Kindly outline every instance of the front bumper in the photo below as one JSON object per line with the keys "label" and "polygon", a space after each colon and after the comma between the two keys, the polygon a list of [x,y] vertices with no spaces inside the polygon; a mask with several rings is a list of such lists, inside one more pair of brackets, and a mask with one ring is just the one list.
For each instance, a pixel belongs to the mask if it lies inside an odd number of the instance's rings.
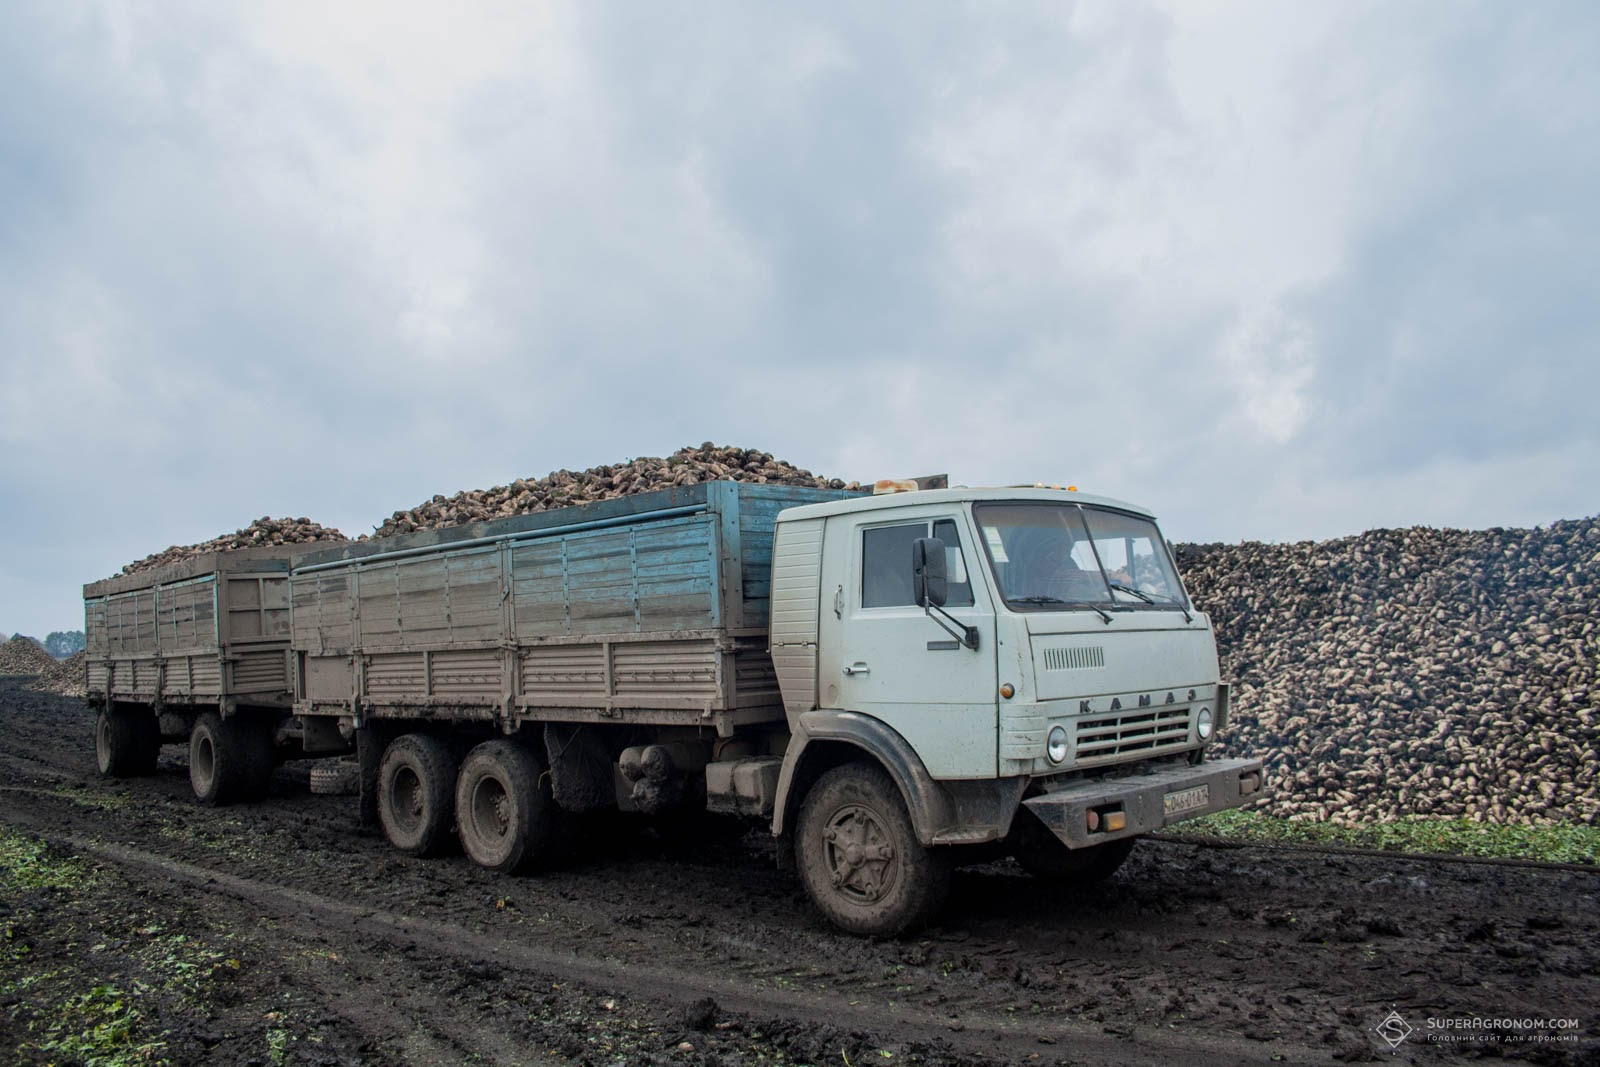
{"label": "front bumper", "polygon": [[[1177,822],[1240,806],[1246,781],[1254,775],[1255,787],[1247,794],[1252,800],[1264,791],[1263,763],[1259,760],[1232,759],[1206,762],[1196,766],[1183,766],[1130,777],[1086,780],[1022,801],[1068,848],[1079,848],[1155,831]],[[1126,819],[1122,828],[1114,831],[1089,831],[1088,814],[1092,810],[1101,818],[1110,811],[1121,811]],[[1170,796],[1195,804],[1169,813],[1166,800]],[[1192,791],[1205,787],[1198,804]]]}

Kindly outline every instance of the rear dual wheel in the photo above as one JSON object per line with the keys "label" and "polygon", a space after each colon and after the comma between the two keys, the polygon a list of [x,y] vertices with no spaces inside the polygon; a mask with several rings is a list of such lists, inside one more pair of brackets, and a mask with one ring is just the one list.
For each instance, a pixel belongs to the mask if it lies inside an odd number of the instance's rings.
{"label": "rear dual wheel", "polygon": [[456,760],[446,743],[430,735],[414,733],[397,738],[385,748],[378,772],[378,817],[387,838],[397,849],[415,856],[436,855],[448,845],[455,818]]}
{"label": "rear dual wheel", "polygon": [[456,781],[455,800],[456,821],[463,852],[478,865],[501,872],[549,866],[559,851],[565,822],[552,794],[550,779],[542,760],[529,749],[511,741],[497,740],[478,744],[463,761]]}
{"label": "rear dual wheel", "polygon": [[273,767],[272,737],[270,726],[240,713],[224,719],[214,712],[205,712],[197,718],[190,735],[189,766],[191,784],[197,798],[204,804],[215,805],[258,800],[265,796]]}
{"label": "rear dual wheel", "polygon": [[124,705],[111,704],[101,709],[97,715],[95,733],[97,767],[102,776],[121,778],[145,776],[155,773],[160,746],[160,735],[158,723],[153,713],[146,709]]}

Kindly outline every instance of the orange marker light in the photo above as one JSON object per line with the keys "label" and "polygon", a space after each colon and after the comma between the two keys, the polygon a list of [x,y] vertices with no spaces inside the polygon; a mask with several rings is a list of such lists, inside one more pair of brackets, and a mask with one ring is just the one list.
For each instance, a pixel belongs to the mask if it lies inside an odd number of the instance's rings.
{"label": "orange marker light", "polygon": [[1005,683],[1000,686],[1000,695],[1004,698],[1009,699],[1013,697],[1015,693],[1013,685],[1009,683]]}

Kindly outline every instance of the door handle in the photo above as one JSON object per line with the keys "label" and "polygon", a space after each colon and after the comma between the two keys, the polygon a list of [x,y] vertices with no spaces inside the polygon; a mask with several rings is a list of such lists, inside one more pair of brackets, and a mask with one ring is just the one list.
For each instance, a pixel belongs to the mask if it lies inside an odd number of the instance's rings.
{"label": "door handle", "polygon": [[847,676],[851,676],[870,673],[870,668],[866,663],[859,662],[843,667],[843,673]]}

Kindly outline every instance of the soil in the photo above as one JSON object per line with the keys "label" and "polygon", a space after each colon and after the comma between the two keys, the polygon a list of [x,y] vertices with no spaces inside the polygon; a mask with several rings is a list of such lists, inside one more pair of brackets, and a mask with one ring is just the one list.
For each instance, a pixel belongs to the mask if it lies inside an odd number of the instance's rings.
{"label": "soil", "polygon": [[[1055,890],[1006,862],[961,870],[940,924],[914,939],[872,942],[834,932],[812,908],[764,832],[661,836],[625,822],[592,825],[585,853],[562,870],[530,877],[494,876],[459,856],[411,860],[359,825],[355,798],[311,794],[308,762],[279,767],[265,803],[208,810],[193,801],[182,747],[166,746],[156,776],[123,782],[96,775],[90,714],[79,701],[26,690],[19,679],[0,679],[0,839],[43,841],[48,859],[78,873],[63,883],[4,882],[0,900],[0,1058],[30,1064],[74,1059],[46,1049],[68,1019],[115,991],[121,1024],[98,1035],[178,1064],[637,1063],[986,1064],[1381,1061],[1437,1062],[1478,1055],[1556,1063],[1600,1062],[1600,874],[1589,870],[1144,841],[1118,875],[1094,890]],[[1428,1018],[1576,1018],[1565,1042],[1494,1039],[1448,1044],[1429,1039]],[[1393,1053],[1374,1028],[1393,1010],[1415,1031]]]}

